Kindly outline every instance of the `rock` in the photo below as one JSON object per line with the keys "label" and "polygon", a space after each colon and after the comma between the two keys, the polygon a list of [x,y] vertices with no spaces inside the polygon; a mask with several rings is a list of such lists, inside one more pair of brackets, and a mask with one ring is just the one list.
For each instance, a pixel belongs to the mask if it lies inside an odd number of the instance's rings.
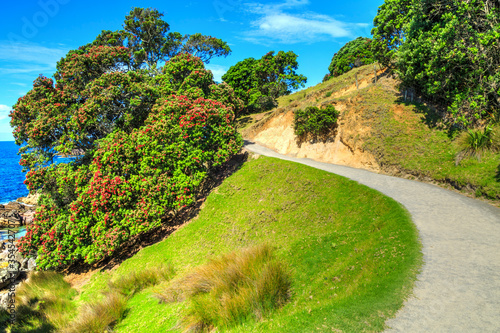
{"label": "rock", "polygon": [[[14,262],[1,262],[0,265],[0,289],[9,286],[12,281],[15,281],[20,274],[21,270],[21,263],[20,263],[16,261]],[[4,263],[8,264],[7,265],[6,267]]]}
{"label": "rock", "polygon": [[35,211],[29,211],[25,213],[24,212],[23,217],[24,221],[24,225],[29,225],[33,223]]}
{"label": "rock", "polygon": [[36,194],[30,194],[26,197],[22,197],[17,199],[18,202],[21,202],[28,205],[37,205],[40,197],[40,194],[38,193]]}
{"label": "rock", "polygon": [[9,202],[8,204],[4,205],[4,209],[9,210],[24,210],[24,208],[25,206],[17,202]]}
{"label": "rock", "polygon": [[0,227],[4,228],[13,227],[18,227],[22,225],[22,220],[12,220],[0,217]]}
{"label": "rock", "polygon": [[36,267],[36,261],[32,258],[24,258],[21,264],[21,269],[24,271],[28,271],[26,272],[33,271]]}
{"label": "rock", "polygon": [[31,271],[35,270],[36,266],[36,260],[33,258],[29,258],[28,261],[27,270],[28,272]]}

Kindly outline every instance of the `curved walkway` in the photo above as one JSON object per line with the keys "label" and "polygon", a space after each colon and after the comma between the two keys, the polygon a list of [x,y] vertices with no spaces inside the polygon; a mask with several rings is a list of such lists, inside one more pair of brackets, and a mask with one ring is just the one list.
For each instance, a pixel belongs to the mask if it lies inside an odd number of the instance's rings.
{"label": "curved walkway", "polygon": [[250,142],[245,142],[245,148],[259,154],[300,163],[346,177],[377,190],[403,204],[410,213],[419,231],[423,246],[424,264],[414,289],[413,294],[396,316],[387,322],[391,332],[500,332],[500,209],[487,204],[429,184],[373,173],[369,171],[281,155],[271,150]]}

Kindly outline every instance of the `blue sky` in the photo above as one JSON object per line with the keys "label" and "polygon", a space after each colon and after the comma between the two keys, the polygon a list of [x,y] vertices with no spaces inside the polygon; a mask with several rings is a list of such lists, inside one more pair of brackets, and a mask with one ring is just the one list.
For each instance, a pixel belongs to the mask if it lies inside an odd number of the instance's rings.
{"label": "blue sky", "polygon": [[103,30],[117,30],[121,28],[125,16],[132,7],[153,7],[166,15],[162,18],[170,24],[170,29],[184,34],[201,33],[223,39],[231,46],[232,54],[226,58],[215,58],[207,66],[218,80],[230,66],[248,57],[259,58],[270,50],[294,51],[298,55],[299,73],[308,76],[307,87],[319,83],[327,72],[327,68],[334,53],[347,42],[359,36],[369,37],[375,15],[383,0],[320,1],[312,0],[287,0],[267,1],[237,0],[181,1],[129,0],[113,1],[99,0],[24,0],[19,2],[5,1],[1,4],[0,35],[0,142],[13,140],[8,115],[11,108],[19,98],[31,89],[33,80],[40,74],[51,77],[55,70],[56,62],[70,50],[90,42]]}

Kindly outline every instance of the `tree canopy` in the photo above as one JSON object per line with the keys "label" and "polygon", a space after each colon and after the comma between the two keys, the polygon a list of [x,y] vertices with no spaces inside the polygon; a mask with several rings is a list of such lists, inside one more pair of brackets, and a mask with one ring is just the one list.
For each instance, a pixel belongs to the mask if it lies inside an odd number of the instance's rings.
{"label": "tree canopy", "polygon": [[288,52],[280,51],[276,54],[272,51],[266,54],[260,59],[248,58],[233,65],[221,79],[228,84],[234,89],[237,96],[244,101],[245,111],[250,113],[268,110],[276,106],[276,99],[281,96],[290,94],[294,90],[304,86],[308,79],[303,75],[295,73],[298,68],[297,55],[291,51]]}
{"label": "tree canopy", "polygon": [[[133,10],[124,25],[136,32],[137,39],[131,40],[121,32],[104,32],[92,43],[70,52],[58,62],[54,79],[41,76],[34,81],[33,88],[15,104],[10,117],[16,143],[20,145],[21,163],[28,172],[25,183],[30,191],[41,191],[42,194],[33,224],[27,227],[27,234],[19,242],[19,250],[25,255],[37,253],[38,268],[44,269],[61,267],[80,260],[91,263],[113,254],[123,243],[140,233],[160,226],[166,218],[193,202],[207,174],[214,167],[226,161],[241,148],[242,139],[233,126],[234,115],[243,107],[243,102],[236,97],[232,88],[226,84],[214,84],[212,73],[204,68],[203,60],[188,53],[179,53],[172,48],[169,39],[144,39],[141,34],[162,34],[168,29],[168,25],[153,28],[147,17],[156,10],[149,10],[144,21],[134,21],[144,12]],[[56,154],[71,154],[76,152],[79,156],[69,163],[53,164]],[[199,34],[200,41],[190,45],[193,49],[205,47],[204,37]],[[198,52],[208,58],[215,55],[214,49],[207,48]],[[162,67],[154,67],[166,59]]]}
{"label": "tree canopy", "polygon": [[448,108],[448,115],[452,124],[462,127],[474,126],[494,117],[498,119],[500,106],[500,2],[491,0],[425,0],[421,1],[399,0],[388,0],[379,8],[373,31],[376,57],[395,67],[404,85],[415,89],[428,99]]}
{"label": "tree canopy", "polygon": [[199,33],[191,35],[188,34],[184,35],[178,32],[170,32],[170,25],[162,19],[163,15],[158,10],[151,8],[133,8],[125,18],[122,30],[115,31],[103,30],[99,36],[91,43],[81,47],[81,49],[86,49],[93,46],[126,46],[131,52],[131,57],[128,64],[131,68],[136,69],[145,68],[151,71],[155,70],[166,61],[178,54],[185,53],[189,53],[200,58],[203,62],[208,63],[212,58],[222,56],[226,57],[232,52],[227,43],[217,38]]}
{"label": "tree canopy", "polygon": [[374,59],[371,48],[371,39],[367,38],[359,37],[347,43],[336,53],[335,53],[329,66],[329,74],[326,78],[336,77],[345,73],[356,67],[368,64],[373,63]]}

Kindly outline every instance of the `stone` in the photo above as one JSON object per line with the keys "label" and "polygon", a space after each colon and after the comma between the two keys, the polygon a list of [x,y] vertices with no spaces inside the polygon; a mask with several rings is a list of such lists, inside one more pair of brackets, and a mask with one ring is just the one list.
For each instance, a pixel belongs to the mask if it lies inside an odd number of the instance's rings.
{"label": "stone", "polygon": [[[20,275],[21,269],[21,263],[20,263],[16,261],[13,262],[0,262],[0,289],[4,288],[9,286],[13,279],[15,280]],[[8,264],[7,265],[6,267],[4,263]]]}
{"label": "stone", "polygon": [[36,193],[38,194],[30,194],[26,197],[22,197],[17,199],[18,202],[21,202],[27,205],[37,205],[40,197],[40,194]]}

